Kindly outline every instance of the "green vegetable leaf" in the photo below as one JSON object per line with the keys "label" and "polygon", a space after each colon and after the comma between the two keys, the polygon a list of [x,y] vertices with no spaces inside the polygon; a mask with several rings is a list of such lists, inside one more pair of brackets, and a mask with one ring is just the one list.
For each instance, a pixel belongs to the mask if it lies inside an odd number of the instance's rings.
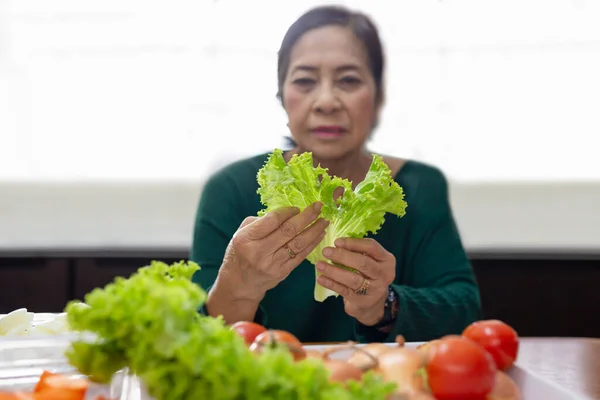
{"label": "green vegetable leaf", "polygon": [[[307,152],[294,156],[286,163],[281,149],[275,149],[257,175],[259,186],[258,192],[262,203],[266,208],[260,211],[259,216],[283,207],[295,206],[302,210],[317,201],[323,202],[322,217],[330,221],[325,237],[317,247],[306,257],[313,265],[320,261],[329,261],[322,256],[322,250],[326,247],[333,247],[336,240],[343,237],[360,238],[377,232],[384,223],[386,213],[396,214],[399,218],[405,215],[407,206],[402,189],[394,179],[388,166],[379,155],[373,155],[373,160],[365,179],[354,187],[351,182],[345,179],[329,175],[327,169],[313,164],[312,153]],[[321,302],[327,298],[338,294],[322,287],[315,282],[314,299]],[[343,193],[336,201],[333,195],[335,190],[340,187],[344,189]],[[351,269],[345,266],[337,265],[344,268]]]}
{"label": "green vegetable leaf", "polygon": [[72,343],[66,354],[71,364],[96,382],[108,383],[116,372],[126,367],[143,382],[154,400],[192,400],[204,398],[218,400],[241,399],[271,400],[280,399],[308,400],[316,399],[331,400],[385,399],[396,387],[369,372],[363,381],[354,383],[347,388],[328,379],[328,372],[323,363],[312,359],[295,362],[290,352],[282,347],[268,348],[260,355],[250,352],[243,339],[226,325],[222,319],[201,315],[196,311],[206,300],[206,292],[191,281],[192,274],[200,267],[192,262],[169,265],[156,261],[139,270],[129,278],[119,277],[104,287],[96,289],[86,295],[83,302],[71,301],[66,308],[68,322],[73,331],[89,334],[93,339],[83,338]]}

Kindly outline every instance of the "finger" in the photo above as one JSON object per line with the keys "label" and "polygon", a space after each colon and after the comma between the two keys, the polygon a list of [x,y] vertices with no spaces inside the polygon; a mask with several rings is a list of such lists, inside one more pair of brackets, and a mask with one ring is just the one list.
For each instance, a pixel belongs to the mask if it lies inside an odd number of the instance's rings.
{"label": "finger", "polygon": [[260,240],[270,235],[283,224],[291,218],[298,214],[300,212],[298,208],[294,207],[285,207],[270,212],[252,222],[252,230],[248,232],[248,238],[251,240]]}
{"label": "finger", "polygon": [[325,262],[318,262],[316,266],[317,270],[323,276],[331,280],[341,284],[349,288],[353,291],[358,290],[361,286],[365,278],[361,274],[344,269],[330,264]]}
{"label": "finger", "polygon": [[306,207],[302,212],[289,218],[282,222],[278,228],[265,238],[269,248],[278,248],[283,246],[299,234],[303,230],[317,219],[320,214],[322,207],[322,203],[316,202],[310,206]]}
{"label": "finger", "polygon": [[370,238],[341,238],[336,240],[335,245],[337,247],[343,248],[353,252],[365,254],[377,261],[385,261],[389,259],[390,253],[374,239]]}
{"label": "finger", "polygon": [[281,263],[285,262],[290,256],[288,248],[295,254],[301,253],[306,247],[311,245],[316,239],[324,234],[326,229],[330,222],[323,219],[318,219],[316,222],[305,229],[291,240],[278,249],[275,256],[275,260],[281,260]]}
{"label": "finger", "polygon": [[238,228],[238,229],[234,234],[234,238],[237,238],[242,237],[245,235],[247,237],[253,237],[253,227],[248,227],[251,225],[260,218],[253,216],[249,216],[244,219]]}
{"label": "finger", "polygon": [[358,270],[364,275],[371,278],[378,278],[381,274],[381,272],[377,262],[367,255],[348,250],[340,247],[328,247],[323,250],[323,255],[333,262],[339,264]]}
{"label": "finger", "polygon": [[312,250],[318,246],[325,236],[326,232],[322,232],[316,239],[292,258],[288,253],[287,255],[287,250],[283,249],[289,259],[289,260],[283,263],[281,267],[287,273],[286,277],[295,268],[302,263]]}
{"label": "finger", "polygon": [[239,228],[240,229],[245,227],[251,224],[260,218],[256,217],[257,216],[249,216],[243,220]]}
{"label": "finger", "polygon": [[322,275],[317,278],[317,283],[318,283],[325,288],[331,290],[345,298],[348,298],[356,294],[348,287],[338,282],[323,275]]}

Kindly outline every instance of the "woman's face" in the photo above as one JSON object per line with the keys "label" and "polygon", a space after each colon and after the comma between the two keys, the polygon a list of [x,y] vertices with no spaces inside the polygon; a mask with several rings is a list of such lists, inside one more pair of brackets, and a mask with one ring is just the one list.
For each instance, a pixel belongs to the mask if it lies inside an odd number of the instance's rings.
{"label": "woman's face", "polygon": [[301,151],[312,151],[315,157],[321,160],[335,160],[362,149],[371,131],[379,110],[379,104],[376,104],[376,86],[369,68],[368,57],[363,44],[349,29],[338,26],[329,26],[312,30],[303,35],[294,46],[291,53],[289,67],[283,87],[283,104],[288,116],[291,133]]}

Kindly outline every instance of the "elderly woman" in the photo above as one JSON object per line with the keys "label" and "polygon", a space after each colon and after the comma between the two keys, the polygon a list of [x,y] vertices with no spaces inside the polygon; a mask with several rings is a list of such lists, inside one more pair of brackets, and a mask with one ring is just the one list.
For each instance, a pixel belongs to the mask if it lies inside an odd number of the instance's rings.
{"label": "elderly woman", "polygon": [[[415,161],[382,155],[397,182],[404,190],[409,207],[404,218],[387,218],[381,230],[371,237],[359,239],[346,238],[323,250],[323,257],[358,270],[368,279],[369,291],[361,290],[359,275],[321,261],[315,266],[320,273],[317,283],[341,295],[318,303],[313,297],[315,278],[314,266],[304,259],[322,238],[328,222],[319,217],[321,204],[317,203],[301,212],[294,208],[283,208],[256,218],[262,207],[258,194],[257,172],[267,160],[269,154],[261,154],[231,164],[212,175],[204,187],[198,207],[190,259],[202,266],[193,279],[209,292],[204,311],[213,316],[223,316],[226,322],[255,321],[269,328],[287,330],[304,342],[328,342],[353,340],[363,342],[390,341],[400,334],[410,341],[420,341],[460,332],[470,323],[481,317],[478,287],[455,224],[449,201],[447,180],[437,168]],[[366,147],[366,143],[378,121],[384,98],[383,78],[384,56],[377,29],[367,16],[339,7],[327,6],[313,9],[301,16],[287,31],[278,54],[278,96],[287,115],[294,146],[283,154],[287,162],[294,154],[311,151],[315,163],[329,169],[329,174],[346,178],[356,185],[364,179],[373,157]]]}

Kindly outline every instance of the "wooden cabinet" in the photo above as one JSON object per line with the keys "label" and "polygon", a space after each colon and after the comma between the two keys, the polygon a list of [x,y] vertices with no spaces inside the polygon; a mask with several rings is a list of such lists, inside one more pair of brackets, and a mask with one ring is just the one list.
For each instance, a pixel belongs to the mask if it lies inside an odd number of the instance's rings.
{"label": "wooden cabinet", "polygon": [[563,336],[600,337],[600,321],[596,316],[600,315],[600,263],[596,260],[571,260],[549,259],[525,260],[488,260],[473,260],[480,288],[481,298],[486,317],[500,319],[518,328],[520,334],[526,336]]}
{"label": "wooden cabinet", "polygon": [[[476,256],[471,259],[479,283],[485,318],[498,318],[510,323],[522,336],[573,336],[600,337],[600,321],[596,316],[600,314],[600,259],[558,259],[550,257],[532,259],[514,258],[497,258]],[[117,253],[57,254],[53,257],[37,257],[33,254],[26,257],[0,257],[0,314],[24,307],[36,312],[62,312],[67,301],[74,299],[83,300],[85,294],[97,287],[102,287],[118,276],[127,277],[154,259],[170,263],[187,258],[185,252],[156,252],[149,254],[115,252]]]}
{"label": "wooden cabinet", "polygon": [[60,312],[64,307],[68,298],[70,281],[70,261],[66,259],[22,258],[11,257],[13,258],[0,258],[0,313],[6,313],[19,308],[26,308],[30,311],[37,312]]}

